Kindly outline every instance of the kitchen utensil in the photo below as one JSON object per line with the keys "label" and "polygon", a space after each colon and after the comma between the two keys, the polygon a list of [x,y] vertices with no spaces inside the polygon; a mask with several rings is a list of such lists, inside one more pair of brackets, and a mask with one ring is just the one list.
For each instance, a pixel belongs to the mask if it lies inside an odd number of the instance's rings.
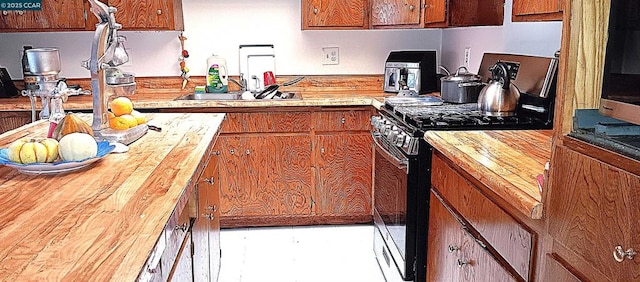
{"label": "kitchen utensil", "polygon": [[455,74],[450,74],[441,78],[441,97],[445,102],[456,103],[470,103],[477,102],[480,93],[484,85],[481,80],[480,76],[469,72],[465,66],[461,66],[456,70]]}
{"label": "kitchen utensil", "polygon": [[508,116],[515,115],[515,111],[519,100],[520,93],[516,86],[510,81],[510,74],[507,63],[502,62],[497,62],[492,68],[492,79],[482,90],[478,99],[478,107],[480,111],[487,115],[494,116]]}
{"label": "kitchen utensil", "polygon": [[290,86],[295,84],[299,82],[305,78],[305,76],[302,76],[295,78],[286,82],[282,83],[281,86]]}
{"label": "kitchen utensil", "polygon": [[256,100],[257,99],[261,99],[265,98],[269,95],[276,92],[279,87],[279,85],[277,84],[272,84],[262,91],[255,95]]}

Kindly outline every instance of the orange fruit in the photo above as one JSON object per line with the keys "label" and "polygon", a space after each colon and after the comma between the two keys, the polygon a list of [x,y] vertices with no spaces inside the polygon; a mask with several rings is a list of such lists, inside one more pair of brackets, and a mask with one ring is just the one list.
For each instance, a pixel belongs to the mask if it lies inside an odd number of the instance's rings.
{"label": "orange fruit", "polygon": [[145,115],[141,113],[136,110],[133,110],[131,114],[136,120],[138,125],[146,123],[146,119]]}
{"label": "orange fruit", "polygon": [[116,117],[109,119],[109,127],[112,129],[121,130],[125,130],[129,128],[129,124],[126,118]]}
{"label": "orange fruit", "polygon": [[133,105],[131,101],[131,100],[126,97],[118,97],[110,102],[110,106],[111,110],[115,116],[119,116],[131,114],[133,110]]}
{"label": "orange fruit", "polygon": [[109,111],[108,112],[108,118],[109,120],[115,117],[115,114]]}
{"label": "orange fruit", "polygon": [[138,125],[136,118],[129,114],[124,114],[126,115],[122,115],[118,117],[116,117],[122,119],[126,121],[129,128],[130,128],[134,127]]}

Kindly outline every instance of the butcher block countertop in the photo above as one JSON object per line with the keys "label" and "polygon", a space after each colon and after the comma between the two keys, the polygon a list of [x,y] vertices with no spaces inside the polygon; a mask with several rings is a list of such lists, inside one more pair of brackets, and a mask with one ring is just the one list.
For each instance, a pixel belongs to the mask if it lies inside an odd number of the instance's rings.
{"label": "butcher block countertop", "polygon": [[[132,100],[135,108],[139,110],[152,109],[183,108],[243,108],[266,107],[297,107],[320,106],[373,106],[379,109],[383,104],[383,98],[389,96],[395,96],[395,94],[391,94],[380,91],[342,91],[330,92],[325,91],[321,92],[308,92],[296,93],[303,99],[263,100],[175,100],[185,94],[157,93],[137,93],[128,97]],[[0,111],[31,111],[30,101],[27,97],[12,98],[0,100]],[[71,96],[63,105],[64,109],[68,111],[79,110],[92,110],[92,95],[82,95],[80,96]],[[41,104],[39,100],[35,106],[41,109]]]}
{"label": "butcher block countertop", "polygon": [[[111,153],[84,169],[66,174],[33,176],[22,174],[10,167],[0,166],[0,279],[4,281],[135,281],[157,243],[165,239],[165,226],[172,217],[172,213],[185,208],[186,200],[194,190],[195,177],[205,167],[203,158],[212,147],[225,114],[152,114],[149,124],[163,128],[160,132],[150,131],[140,139],[131,144],[128,153]],[[25,136],[41,137],[47,133],[48,123],[38,121],[0,135],[0,148],[6,148],[10,142]]]}
{"label": "butcher block countertop", "polygon": [[498,196],[502,198],[516,209],[531,219],[540,219],[542,215],[542,197],[536,178],[539,174],[543,174],[545,165],[551,155],[551,148],[552,130],[544,130],[508,131],[428,131],[425,135],[425,139],[436,149],[455,164],[464,170]]}

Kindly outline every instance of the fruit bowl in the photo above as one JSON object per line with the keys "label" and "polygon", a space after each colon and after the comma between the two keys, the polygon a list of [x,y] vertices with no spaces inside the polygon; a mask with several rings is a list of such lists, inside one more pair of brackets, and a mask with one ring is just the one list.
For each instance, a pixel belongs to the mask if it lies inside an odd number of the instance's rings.
{"label": "fruit bowl", "polygon": [[7,155],[7,149],[5,148],[0,149],[0,165],[4,165],[15,169],[22,173],[32,175],[47,175],[64,173],[82,169],[99,160],[114,150],[115,145],[110,145],[109,142],[103,141],[98,142],[98,147],[97,156],[78,161],[62,161],[51,163],[41,163],[23,164],[10,161]]}

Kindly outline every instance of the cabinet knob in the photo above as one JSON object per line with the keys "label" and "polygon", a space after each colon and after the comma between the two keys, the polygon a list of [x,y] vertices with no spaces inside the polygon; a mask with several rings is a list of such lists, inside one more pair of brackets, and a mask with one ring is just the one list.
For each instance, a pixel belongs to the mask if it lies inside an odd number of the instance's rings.
{"label": "cabinet knob", "polygon": [[7,10],[3,10],[2,13],[2,15],[7,16],[8,15],[8,11]]}
{"label": "cabinet knob", "polygon": [[159,9],[156,11],[157,15],[161,15],[162,14],[162,10],[160,9]]}
{"label": "cabinet knob", "polygon": [[19,15],[23,15],[24,13],[24,11],[20,10],[18,12]]}
{"label": "cabinet knob", "polygon": [[613,255],[615,260],[620,263],[624,261],[626,259],[633,259],[636,254],[636,250],[635,252],[633,248],[629,248],[625,252],[622,247],[618,245],[615,249],[614,248]]}
{"label": "cabinet knob", "polygon": [[313,13],[316,14],[318,14],[318,10],[315,6],[313,9]]}
{"label": "cabinet knob", "polygon": [[179,224],[174,226],[174,230],[183,230],[181,231],[186,232],[188,227],[186,221],[185,223]]}
{"label": "cabinet knob", "polygon": [[246,155],[250,155],[250,153],[251,153],[249,149],[248,149],[245,151]]}
{"label": "cabinet knob", "polygon": [[449,245],[448,248],[449,253],[452,253],[456,251],[460,250],[460,248],[458,246],[454,245]]}
{"label": "cabinet knob", "polygon": [[207,219],[212,220],[214,220],[215,217],[214,214],[203,214],[202,216]]}
{"label": "cabinet knob", "polygon": [[346,118],[342,117],[340,121],[343,125],[344,124],[346,123]]}
{"label": "cabinet knob", "polygon": [[212,185],[216,182],[215,181],[214,177],[208,177],[210,178],[205,178],[203,181],[208,183]]}
{"label": "cabinet knob", "polygon": [[457,266],[461,268],[462,267],[466,265],[469,265],[470,263],[470,261],[464,261],[460,259],[457,259]]}
{"label": "cabinet knob", "polygon": [[217,206],[215,204],[213,205],[208,206],[204,209],[209,210],[213,211],[211,212],[216,212],[217,208]]}
{"label": "cabinet knob", "polygon": [[235,151],[234,149],[231,149],[230,152],[231,155],[234,155]]}
{"label": "cabinet knob", "polygon": [[409,8],[410,11],[414,11],[415,7],[414,5],[410,5]]}
{"label": "cabinet knob", "polygon": [[320,151],[321,153],[325,153],[325,148],[321,148]]}

